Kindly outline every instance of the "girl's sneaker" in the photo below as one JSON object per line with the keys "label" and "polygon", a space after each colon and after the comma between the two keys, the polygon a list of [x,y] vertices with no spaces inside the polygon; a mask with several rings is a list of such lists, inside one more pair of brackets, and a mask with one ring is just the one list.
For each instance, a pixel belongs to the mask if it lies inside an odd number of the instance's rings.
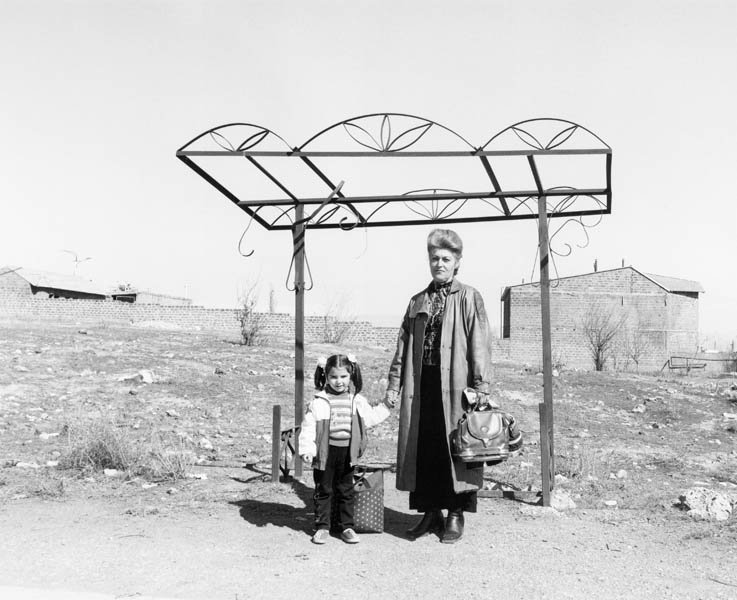
{"label": "girl's sneaker", "polygon": [[351,544],[355,544],[360,542],[360,539],[353,529],[347,527],[341,534],[341,539],[345,542]]}
{"label": "girl's sneaker", "polygon": [[318,529],[314,534],[311,539],[312,542],[316,544],[325,544],[329,539],[330,535],[329,530],[325,529]]}

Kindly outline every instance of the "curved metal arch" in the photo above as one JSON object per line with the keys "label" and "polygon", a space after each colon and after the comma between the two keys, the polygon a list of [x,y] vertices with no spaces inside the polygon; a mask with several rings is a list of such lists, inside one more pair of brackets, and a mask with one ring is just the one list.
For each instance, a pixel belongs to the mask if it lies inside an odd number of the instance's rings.
{"label": "curved metal arch", "polygon": [[[315,134],[295,149],[295,151],[303,151],[306,146],[328,132],[339,127],[354,126],[364,131],[373,139],[375,146],[368,145],[358,140],[347,130],[348,135],[357,143],[372,150],[379,152],[400,152],[417,142],[431,127],[435,126],[455,136],[468,146],[471,151],[477,149],[462,136],[448,127],[426,118],[405,113],[398,113],[386,112],[384,113],[372,113],[351,118],[335,123]],[[398,136],[391,138],[391,117],[411,118],[425,123],[404,131]],[[358,121],[382,116],[379,140],[377,140],[363,128],[354,123]],[[414,131],[418,131],[415,138],[407,144],[397,148],[391,148],[400,138]],[[387,137],[384,141],[385,127],[389,128]],[[412,139],[408,137],[406,141]]]}
{"label": "curved metal arch", "polygon": [[[468,200],[463,198],[464,192],[458,190],[443,188],[425,188],[406,192],[402,195],[408,198],[404,203],[405,207],[414,213],[431,221],[436,221],[450,218],[462,209]],[[429,192],[436,193],[458,193],[461,197],[443,201],[435,200],[431,200],[428,206],[411,199],[413,194],[423,194]]]}
{"label": "curved metal arch", "polygon": [[[279,135],[269,129],[257,124],[241,122],[233,122],[214,127],[205,131],[194,137],[176,151],[181,152],[187,149],[191,145],[205,136],[210,135],[214,140],[216,144],[220,145],[223,149],[233,151],[243,151],[248,150],[261,143],[270,135],[281,141],[289,151],[292,147]],[[226,137],[219,133],[219,130],[234,126],[249,127],[259,130],[236,146],[233,145]],[[229,147],[223,146],[215,135],[229,142]]]}
{"label": "curved metal arch", "polygon": [[[578,129],[584,131],[600,142],[605,148],[611,151],[611,147],[598,136],[590,130],[577,123],[565,119],[557,118],[535,118],[518,122],[509,126],[492,136],[480,149],[485,151],[492,142],[503,134],[511,130],[525,144],[538,150],[551,150],[565,143],[573,134]],[[562,130],[557,134],[544,146],[533,136],[520,127],[523,125],[536,122],[558,122],[571,126]],[[537,145],[531,143],[520,135],[518,131],[522,131],[535,141]],[[568,131],[568,135],[563,136]],[[561,140],[557,141],[560,136]]]}

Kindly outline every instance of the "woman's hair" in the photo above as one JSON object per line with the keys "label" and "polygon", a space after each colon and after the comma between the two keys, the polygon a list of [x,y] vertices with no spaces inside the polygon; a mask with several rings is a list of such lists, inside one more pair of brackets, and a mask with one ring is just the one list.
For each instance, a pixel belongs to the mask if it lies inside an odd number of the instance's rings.
{"label": "woman's hair", "polygon": [[353,385],[354,393],[357,394],[362,390],[362,378],[360,368],[354,357],[341,354],[337,354],[329,356],[325,362],[319,361],[314,376],[315,389],[324,390],[327,384],[327,375],[333,367],[345,368],[350,375],[350,379]]}
{"label": "woman's hair", "polygon": [[460,237],[455,231],[448,229],[440,229],[439,228],[431,231],[427,239],[427,250],[429,254],[434,249],[446,249],[453,253],[457,259],[462,258],[463,243]]}
{"label": "woman's hair", "polygon": [[[454,255],[457,260],[462,257],[463,243],[460,237],[455,231],[448,229],[440,229],[439,228],[431,231],[427,239],[427,250],[430,255],[434,249],[444,249],[449,251]],[[459,268],[457,265],[454,271],[454,275],[458,273]]]}

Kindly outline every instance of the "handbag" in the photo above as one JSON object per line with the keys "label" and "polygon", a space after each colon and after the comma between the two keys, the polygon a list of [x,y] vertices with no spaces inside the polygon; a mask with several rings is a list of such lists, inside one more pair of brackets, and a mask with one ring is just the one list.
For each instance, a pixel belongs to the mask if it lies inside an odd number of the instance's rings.
{"label": "handbag", "polygon": [[[360,465],[355,467],[353,484],[354,492],[354,530],[359,533],[382,533],[384,528],[384,480],[383,475],[384,469],[381,467]],[[336,501],[334,499],[331,509],[331,525],[333,529],[339,529],[339,521]]]}
{"label": "handbag", "polygon": [[490,404],[482,404],[478,402],[474,390],[467,388],[463,393],[463,405],[465,410],[452,434],[452,455],[465,463],[478,463],[497,464],[518,453],[522,445],[522,435],[513,416]]}

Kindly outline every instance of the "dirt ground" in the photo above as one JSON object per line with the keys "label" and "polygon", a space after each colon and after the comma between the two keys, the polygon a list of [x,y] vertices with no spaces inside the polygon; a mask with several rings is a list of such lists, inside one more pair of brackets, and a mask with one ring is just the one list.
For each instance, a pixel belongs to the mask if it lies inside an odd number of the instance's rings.
{"label": "dirt ground", "polygon": [[[457,545],[442,545],[434,535],[410,542],[402,532],[414,522],[405,493],[395,491],[392,471],[386,471],[384,534],[362,534],[362,543],[351,547],[334,538],[322,548],[311,544],[311,482],[309,470],[301,481],[269,482],[272,405],[283,405],[285,426],[291,421],[293,362],[288,341],[251,349],[217,335],[164,330],[157,324],[133,327],[0,323],[0,586],[108,594],[112,597],[235,598],[327,597],[466,598],[737,598],[737,518],[716,522],[694,520],[676,506],[681,492],[696,485],[720,491],[737,488],[736,423],[723,415],[737,412],[725,391],[733,380],[651,374],[582,373],[563,371],[555,381],[557,490],[563,490],[577,506],[564,512],[510,499],[480,499],[478,513],[467,515],[466,534]],[[486,469],[487,484],[532,491],[540,488],[537,412],[542,378],[533,370],[498,364],[496,371],[497,398],[519,419],[527,441],[522,454],[501,466]],[[63,467],[82,435],[104,421],[143,456],[177,456],[185,462],[179,477],[138,469],[107,471]],[[379,396],[390,353],[380,348],[350,347],[363,365],[367,396]],[[367,462],[392,463],[396,441],[396,414],[373,431]],[[333,348],[313,344],[307,348],[307,365]]]}

